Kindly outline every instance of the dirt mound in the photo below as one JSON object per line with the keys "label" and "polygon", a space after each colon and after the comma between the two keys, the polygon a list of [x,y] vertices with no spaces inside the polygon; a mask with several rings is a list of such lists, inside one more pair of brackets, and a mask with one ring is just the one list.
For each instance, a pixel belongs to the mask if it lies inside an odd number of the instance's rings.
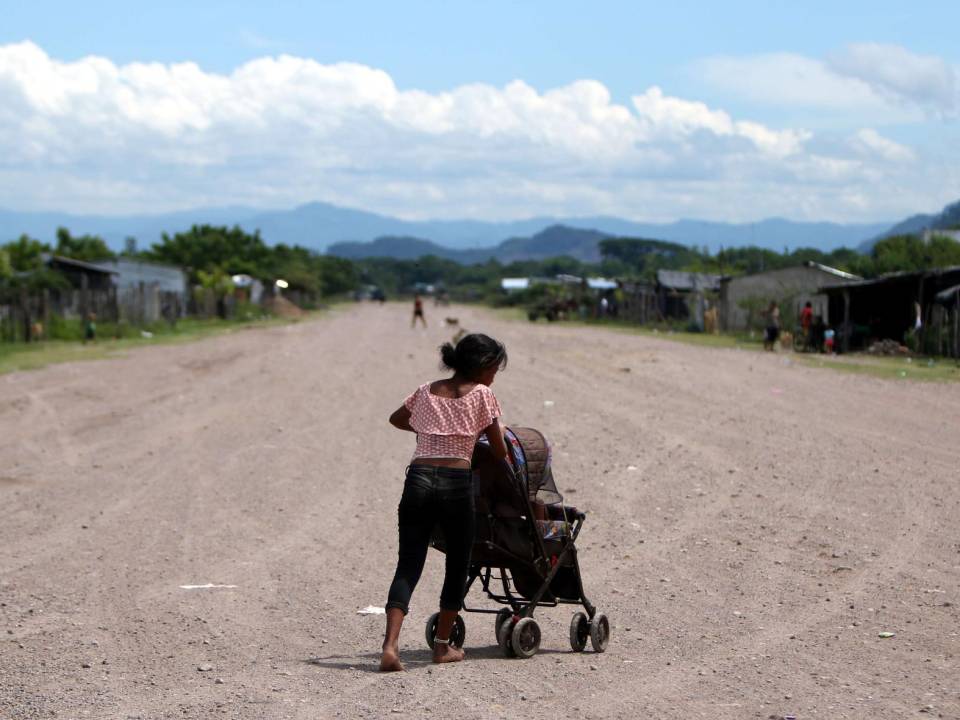
{"label": "dirt mound", "polygon": [[279,317],[288,318],[299,318],[305,316],[305,311],[284,297],[279,295],[265,300],[264,305],[269,312]]}
{"label": "dirt mound", "polygon": [[900,355],[906,355],[910,352],[908,348],[894,340],[890,339],[885,339],[873,343],[867,350],[868,354],[893,356]]}

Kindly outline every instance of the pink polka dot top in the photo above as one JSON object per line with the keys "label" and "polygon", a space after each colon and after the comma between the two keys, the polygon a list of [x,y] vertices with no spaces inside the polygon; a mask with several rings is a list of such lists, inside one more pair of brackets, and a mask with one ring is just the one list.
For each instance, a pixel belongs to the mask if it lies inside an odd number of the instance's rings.
{"label": "pink polka dot top", "polygon": [[501,415],[500,406],[492,390],[486,385],[478,384],[468,393],[458,398],[445,398],[430,393],[430,382],[421,386],[404,400],[404,405],[411,413],[410,425],[417,432],[417,444],[413,458],[456,458],[471,461],[475,443],[479,435],[493,420]]}

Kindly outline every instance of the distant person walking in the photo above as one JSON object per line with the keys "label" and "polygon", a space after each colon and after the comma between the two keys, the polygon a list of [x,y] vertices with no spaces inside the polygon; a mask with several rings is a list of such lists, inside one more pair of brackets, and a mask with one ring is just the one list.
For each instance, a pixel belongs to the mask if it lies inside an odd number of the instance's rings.
{"label": "distant person walking", "polygon": [[92,312],[89,312],[84,326],[83,345],[89,342],[94,343],[96,342],[96,334],[97,330],[96,321],[96,314]]}
{"label": "distant person walking", "polygon": [[811,333],[814,319],[813,311],[811,302],[807,301],[800,314],[800,323],[803,340],[804,349],[808,350],[812,349],[812,342],[813,338]]}
{"label": "distant person walking", "polygon": [[427,326],[423,310],[423,302],[420,294],[415,294],[413,313],[411,324],[412,328],[416,326],[417,319],[419,318],[425,329]]}
{"label": "distant person walking", "polygon": [[773,351],[780,334],[780,311],[777,302],[772,300],[766,313],[767,317],[767,323],[764,340],[764,348],[769,351]]}
{"label": "distant person walking", "polygon": [[398,511],[399,543],[398,561],[386,604],[386,628],[380,665],[380,671],[404,670],[399,657],[399,634],[414,590],[423,570],[432,533],[437,526],[442,530],[447,545],[445,575],[439,603],[440,611],[433,643],[433,663],[455,662],[464,659],[463,650],[450,644],[451,633],[463,600],[474,534],[474,493],[471,460],[478,435],[485,433],[494,456],[501,459],[507,458],[507,448],[500,423],[500,406],[490,387],[498,371],[506,365],[507,355],[503,344],[483,334],[469,334],[454,346],[446,342],[441,348],[442,364],[454,372],[452,377],[424,384],[414,391],[390,417],[389,422],[396,428],[416,433],[416,449],[408,467]]}

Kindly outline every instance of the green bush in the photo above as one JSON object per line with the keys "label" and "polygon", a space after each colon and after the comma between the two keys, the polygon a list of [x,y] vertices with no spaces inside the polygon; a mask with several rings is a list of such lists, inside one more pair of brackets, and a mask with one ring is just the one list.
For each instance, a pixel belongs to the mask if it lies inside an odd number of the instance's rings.
{"label": "green bush", "polygon": [[67,319],[53,314],[48,320],[45,330],[45,335],[47,339],[56,340],[65,340],[78,341],[83,339],[83,322],[79,319]]}

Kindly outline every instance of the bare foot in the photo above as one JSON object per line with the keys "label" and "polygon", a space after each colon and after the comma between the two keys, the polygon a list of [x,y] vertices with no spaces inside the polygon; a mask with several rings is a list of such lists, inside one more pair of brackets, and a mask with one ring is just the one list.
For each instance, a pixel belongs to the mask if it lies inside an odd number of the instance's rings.
{"label": "bare foot", "polygon": [[382,653],[379,671],[384,672],[404,671],[405,669],[400,661],[398,651],[393,648],[385,648]]}
{"label": "bare foot", "polygon": [[441,644],[437,643],[434,647],[432,661],[435,663],[445,663],[458,662],[463,660],[465,656],[465,652],[461,649],[449,644]]}

